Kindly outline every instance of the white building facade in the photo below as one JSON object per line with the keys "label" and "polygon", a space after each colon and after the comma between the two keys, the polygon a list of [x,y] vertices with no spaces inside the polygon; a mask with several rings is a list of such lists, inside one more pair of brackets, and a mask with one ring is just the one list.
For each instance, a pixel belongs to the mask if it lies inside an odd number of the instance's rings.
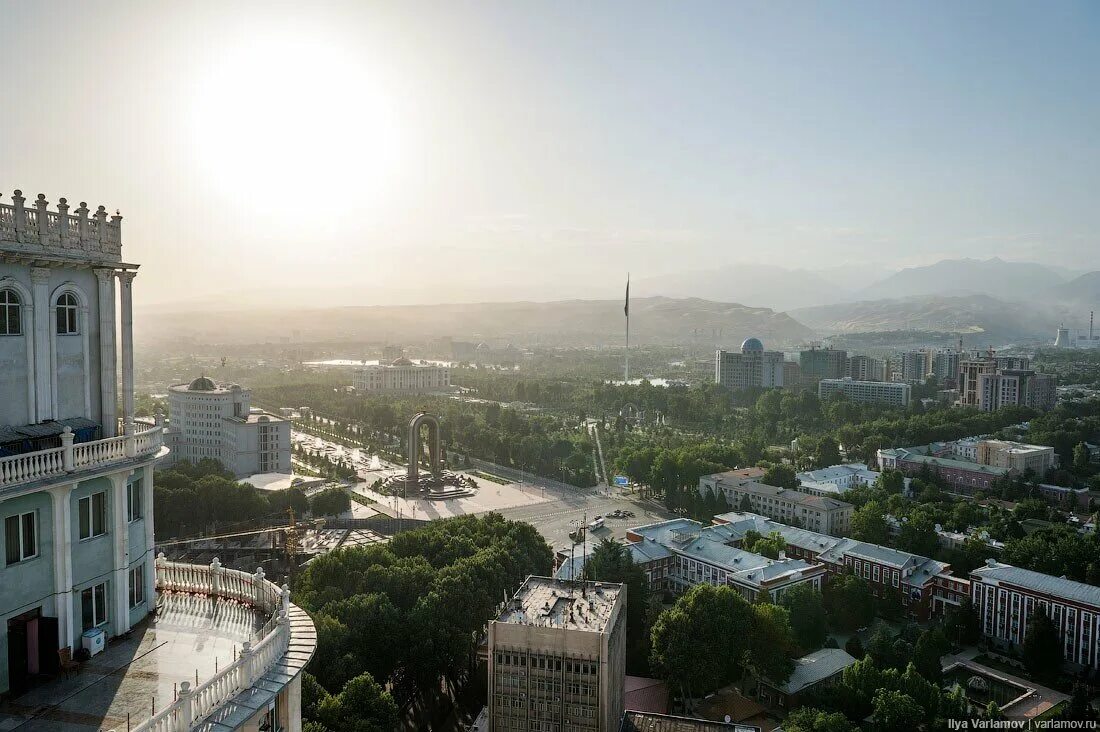
{"label": "white building facade", "polygon": [[401,357],[388,364],[367,365],[355,371],[352,385],[359,393],[412,393],[451,390],[450,367],[429,362],[415,363],[407,358]]}
{"label": "white building facade", "polygon": [[736,391],[751,388],[772,388],[784,386],[784,353],[764,351],[762,342],[755,338],[749,338],[744,341],[740,352],[735,352],[720,350],[715,353],[715,383]]}
{"label": "white building facade", "polygon": [[[10,205],[0,203],[0,547],[0,695],[17,696],[30,688],[58,684],[57,709],[81,693],[55,679],[62,664],[87,652],[110,652],[106,638],[125,644],[130,635],[150,629],[150,616],[174,569],[154,558],[154,465],[166,456],[161,427],[134,423],[132,292],[137,266],[121,260],[121,215],[109,216],[102,205],[93,216],[83,202],[72,213],[64,198],[51,211],[43,194],[30,206],[17,190]],[[300,732],[300,670],[313,652],[312,623],[277,587],[253,581],[234,607],[252,607],[272,621],[256,640],[257,654],[246,651],[216,677],[191,690],[189,669],[181,668],[177,700],[165,700],[155,714],[145,705],[134,709],[131,732],[190,731],[211,715],[231,708],[243,694],[271,699],[288,732]],[[175,589],[221,598],[221,568],[180,565]],[[121,674],[97,692],[125,705],[133,694],[145,701],[148,681],[139,695],[134,691],[139,680]],[[255,730],[268,711],[242,708],[220,717],[223,728]],[[99,718],[87,707],[78,709],[71,729],[111,729],[118,719]],[[254,695],[249,692],[282,660],[285,675]],[[290,659],[294,634],[299,634],[301,655]],[[202,697],[201,707],[192,701],[192,692]]]}
{"label": "white building facade", "polygon": [[221,385],[206,377],[199,377],[188,383],[169,387],[169,403],[170,417],[166,431],[167,446],[173,451],[167,461],[187,460],[194,463],[206,458],[216,459],[235,475],[241,477],[262,473],[291,473],[291,422],[281,417],[251,407],[251,392],[236,384]]}
{"label": "white building facade", "polygon": [[818,385],[818,392],[819,398],[824,399],[835,393],[843,393],[850,401],[881,403],[902,407],[908,406],[911,395],[911,387],[909,383],[895,382],[881,382],[857,381],[850,378],[841,379],[822,379]]}

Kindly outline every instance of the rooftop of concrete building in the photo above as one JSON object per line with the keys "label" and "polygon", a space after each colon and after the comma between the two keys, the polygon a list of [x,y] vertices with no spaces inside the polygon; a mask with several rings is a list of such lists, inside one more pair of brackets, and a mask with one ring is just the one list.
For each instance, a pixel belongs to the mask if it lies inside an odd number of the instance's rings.
{"label": "rooftop of concrete building", "polygon": [[760,728],[756,726],[722,722],[700,719],[628,710],[624,714],[620,723],[619,732],[759,732]]}
{"label": "rooftop of concrete building", "polygon": [[997,562],[989,559],[987,564],[971,571],[972,577],[1006,583],[1062,599],[1074,601],[1100,608],[1100,587],[1086,584],[1061,577],[1057,577]]}
{"label": "rooftop of concrete building", "polygon": [[851,463],[829,466],[824,468],[796,473],[801,482],[826,482],[854,475],[878,476],[877,472],[870,470],[865,463]]}
{"label": "rooftop of concrete building", "polygon": [[783,691],[788,694],[795,694],[824,680],[842,671],[848,667],[856,663],[856,659],[844,650],[837,648],[823,648],[795,660],[795,667],[786,683],[778,686]]}
{"label": "rooftop of concrete building", "polygon": [[1008,469],[1000,467],[987,465],[964,460],[934,455],[930,455],[925,452],[928,448],[914,447],[908,448],[893,448],[880,450],[880,454],[898,459],[907,461],[976,472],[985,473],[996,476],[1002,476],[1008,473]]}
{"label": "rooftop of concrete building", "polygon": [[226,384],[220,384],[207,376],[203,375],[189,382],[171,385],[168,390],[179,393],[182,392],[193,393],[216,394],[225,394],[242,391],[242,387],[238,384],[234,383]]}
{"label": "rooftop of concrete building", "polygon": [[607,632],[614,606],[618,601],[623,586],[617,583],[595,582],[574,582],[545,577],[530,576],[500,612],[495,622],[594,632]]}
{"label": "rooftop of concrete building", "polygon": [[817,553],[823,552],[838,543],[841,539],[816,532],[783,524],[753,513],[735,511],[717,515],[713,518],[716,523],[728,525],[731,535],[741,538],[750,530],[766,536],[776,532],[781,534],[789,545]]}

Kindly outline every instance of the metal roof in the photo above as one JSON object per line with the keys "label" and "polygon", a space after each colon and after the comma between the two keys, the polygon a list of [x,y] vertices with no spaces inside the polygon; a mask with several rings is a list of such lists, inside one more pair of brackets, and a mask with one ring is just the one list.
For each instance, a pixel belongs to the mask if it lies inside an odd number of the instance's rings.
{"label": "metal roof", "polygon": [[994,563],[972,570],[971,576],[984,580],[1001,581],[1041,593],[1094,606],[1100,607],[1100,587],[1093,586],[1061,577],[1057,577],[1001,563]]}

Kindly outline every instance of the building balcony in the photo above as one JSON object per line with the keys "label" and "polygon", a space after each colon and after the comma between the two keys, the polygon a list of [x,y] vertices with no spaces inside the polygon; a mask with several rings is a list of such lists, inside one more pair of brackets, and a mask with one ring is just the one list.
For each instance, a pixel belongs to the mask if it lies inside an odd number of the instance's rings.
{"label": "building balcony", "polygon": [[289,590],[265,579],[262,569],[254,574],[223,568],[216,558],[209,566],[168,562],[162,553],[156,561],[156,611],[124,637],[117,638],[66,678],[55,678],[0,706],[0,730],[13,729],[29,732],[63,729],[73,732],[226,732],[233,730],[300,731],[300,687],[302,670],[316,648],[316,632],[308,614],[289,602]]}
{"label": "building balcony", "polygon": [[164,448],[163,427],[153,427],[122,436],[76,443],[74,439],[74,434],[68,426],[60,436],[61,446],[0,458],[0,496],[17,488],[70,476],[74,479],[132,461],[140,461],[160,456]]}

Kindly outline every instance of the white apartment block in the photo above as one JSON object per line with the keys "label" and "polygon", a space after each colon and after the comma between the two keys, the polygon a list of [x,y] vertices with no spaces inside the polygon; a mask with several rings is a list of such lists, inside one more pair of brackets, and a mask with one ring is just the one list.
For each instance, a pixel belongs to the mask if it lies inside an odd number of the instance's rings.
{"label": "white apartment block", "polygon": [[489,732],[528,732],[541,729],[550,732],[615,732],[624,707],[627,588],[623,584],[564,581],[531,575],[507,603],[488,628],[488,688]]}
{"label": "white apartment block", "polygon": [[812,495],[795,490],[790,490],[764,484],[745,477],[745,471],[728,471],[701,477],[698,486],[700,495],[705,497],[711,492],[724,496],[728,504],[736,510],[740,510],[744,499],[748,499],[752,512],[804,528],[836,536],[843,536],[848,532],[853,508],[851,504],[832,498]]}
{"label": "white apartment block", "polygon": [[207,458],[216,459],[238,478],[263,473],[291,473],[291,423],[287,419],[251,407],[251,392],[236,384],[220,385],[207,377],[199,377],[188,383],[169,387],[169,420],[165,435],[167,444],[172,451],[167,463],[183,460],[194,462]]}
{"label": "white apartment block", "polygon": [[360,393],[411,393],[437,391],[445,391],[451,389],[450,367],[423,361],[415,363],[403,356],[387,364],[367,365],[354,371],[352,386]]}
{"label": "white apartment block", "polygon": [[756,337],[744,340],[740,352],[717,350],[715,358],[715,382],[732,390],[742,390],[752,388],[784,387],[785,358],[782,352],[765,352],[762,344]]}
{"label": "white apartment block", "polygon": [[1094,667],[1100,664],[1100,587],[1089,585],[988,560],[986,565],[973,570],[970,575],[971,598],[985,636],[1016,647],[1024,642],[1029,622],[1037,607],[1042,607],[1057,629],[1061,638],[1063,658],[1070,663]]}
{"label": "white apartment block", "polygon": [[911,387],[909,383],[889,382],[857,381],[850,378],[824,379],[818,383],[818,395],[820,399],[825,399],[835,393],[843,393],[850,401],[881,403],[902,407],[908,406],[911,395]]}

